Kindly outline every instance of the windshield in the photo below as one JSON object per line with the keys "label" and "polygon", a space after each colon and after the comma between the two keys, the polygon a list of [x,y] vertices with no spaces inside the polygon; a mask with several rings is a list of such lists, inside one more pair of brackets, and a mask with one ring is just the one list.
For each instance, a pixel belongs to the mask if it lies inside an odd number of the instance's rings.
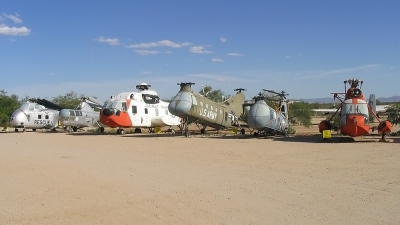
{"label": "windshield", "polygon": [[368,108],[366,103],[364,104],[352,104],[345,103],[342,107],[342,114],[350,115],[359,114],[365,115],[368,116]]}
{"label": "windshield", "polygon": [[20,107],[18,108],[22,110],[27,110],[29,107],[29,103],[22,103]]}
{"label": "windshield", "polygon": [[111,108],[118,109],[118,110],[122,110],[122,102],[116,101],[114,101],[111,106]]}

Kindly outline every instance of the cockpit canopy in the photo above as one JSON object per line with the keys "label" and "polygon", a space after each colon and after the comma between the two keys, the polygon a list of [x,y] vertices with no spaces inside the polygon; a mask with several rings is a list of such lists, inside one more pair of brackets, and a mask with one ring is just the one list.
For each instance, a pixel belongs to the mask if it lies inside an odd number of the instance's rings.
{"label": "cockpit canopy", "polygon": [[36,103],[25,102],[24,104],[23,102],[19,108],[20,109],[26,111],[40,111],[44,109],[45,109],[45,107]]}
{"label": "cockpit canopy", "polygon": [[120,100],[114,100],[106,102],[103,108],[115,109],[123,111],[127,111],[127,108],[126,101],[122,99]]}

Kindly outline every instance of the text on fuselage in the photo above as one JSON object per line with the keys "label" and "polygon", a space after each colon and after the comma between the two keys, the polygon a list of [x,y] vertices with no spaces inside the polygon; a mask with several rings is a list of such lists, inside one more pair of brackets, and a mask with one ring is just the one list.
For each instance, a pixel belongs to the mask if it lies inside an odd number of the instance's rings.
{"label": "text on fuselage", "polygon": [[203,108],[200,108],[200,116],[203,116],[209,118],[213,120],[215,120],[217,116],[217,113]]}

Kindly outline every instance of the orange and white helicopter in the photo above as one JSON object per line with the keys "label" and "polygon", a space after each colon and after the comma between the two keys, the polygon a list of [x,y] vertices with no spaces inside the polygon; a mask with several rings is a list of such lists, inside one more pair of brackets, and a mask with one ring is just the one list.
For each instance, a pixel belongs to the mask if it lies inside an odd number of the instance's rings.
{"label": "orange and white helicopter", "polygon": [[[385,135],[391,132],[392,124],[388,120],[381,121],[374,111],[370,107],[365,99],[363,94],[361,88],[363,81],[358,79],[353,78],[344,81],[346,93],[334,93],[334,98],[339,100],[341,103],[334,114],[327,120],[321,121],[319,125],[319,130],[322,134],[323,130],[340,129],[341,134],[347,135],[353,137],[361,136],[369,134],[370,130],[374,131],[376,128],[378,131],[378,133],[382,135],[382,140],[385,140]],[[377,127],[371,127],[369,124],[369,111],[376,118],[379,123]],[[339,127],[334,127],[331,123],[332,120],[339,111]],[[347,89],[346,84],[350,85],[349,89]]]}
{"label": "orange and white helicopter", "polygon": [[180,125],[180,118],[171,114],[168,110],[169,102],[161,101],[155,90],[149,90],[150,84],[142,83],[137,86],[138,92],[124,92],[110,98],[104,105],[100,113],[100,120],[103,124],[113,128],[118,127],[117,134],[125,134],[123,128],[128,128],[135,127],[135,133],[141,133],[141,128],[149,128],[152,133],[156,127],[170,126],[170,131],[173,132],[172,125]]}

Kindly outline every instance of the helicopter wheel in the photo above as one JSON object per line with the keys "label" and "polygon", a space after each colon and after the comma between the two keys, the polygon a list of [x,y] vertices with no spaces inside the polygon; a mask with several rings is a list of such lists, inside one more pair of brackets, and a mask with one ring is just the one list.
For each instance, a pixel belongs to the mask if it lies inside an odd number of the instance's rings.
{"label": "helicopter wheel", "polygon": [[76,132],[78,128],[75,126],[73,127],[72,128],[73,132]]}
{"label": "helicopter wheel", "polygon": [[27,129],[23,128],[23,132],[26,132],[26,130]]}
{"label": "helicopter wheel", "polygon": [[15,132],[18,133],[18,129],[16,128],[15,127]]}
{"label": "helicopter wheel", "polygon": [[201,134],[205,134],[205,128],[203,128],[200,130]]}
{"label": "helicopter wheel", "polygon": [[240,132],[243,136],[245,133],[245,129],[243,127],[240,131]]}
{"label": "helicopter wheel", "polygon": [[122,129],[120,129],[120,134],[123,135],[125,134],[125,131]]}
{"label": "helicopter wheel", "polygon": [[137,133],[141,133],[141,129],[139,128],[135,128],[134,132]]}
{"label": "helicopter wheel", "polygon": [[187,130],[185,130],[185,137],[190,137],[190,132]]}
{"label": "helicopter wheel", "polygon": [[35,130],[37,129],[32,129],[33,132],[37,131]]}
{"label": "helicopter wheel", "polygon": [[258,132],[254,132],[253,135],[255,137],[256,137],[260,134]]}
{"label": "helicopter wheel", "polygon": [[100,127],[100,132],[103,133],[104,131],[104,127]]}
{"label": "helicopter wheel", "polygon": [[120,134],[120,128],[117,129],[117,134]]}

